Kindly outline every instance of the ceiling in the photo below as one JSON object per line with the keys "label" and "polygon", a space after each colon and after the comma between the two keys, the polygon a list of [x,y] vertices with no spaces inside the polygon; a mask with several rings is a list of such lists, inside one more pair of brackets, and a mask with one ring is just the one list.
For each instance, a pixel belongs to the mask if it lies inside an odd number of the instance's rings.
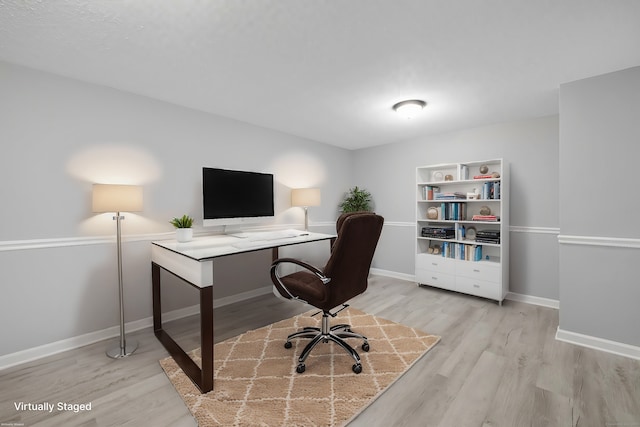
{"label": "ceiling", "polygon": [[[354,149],[404,141],[422,135],[558,113],[559,84],[640,65],[640,1],[629,0],[259,0],[0,0],[0,59],[92,83],[115,88],[345,148]],[[421,116],[410,120],[399,118],[390,108],[395,102],[416,97],[429,103]]]}

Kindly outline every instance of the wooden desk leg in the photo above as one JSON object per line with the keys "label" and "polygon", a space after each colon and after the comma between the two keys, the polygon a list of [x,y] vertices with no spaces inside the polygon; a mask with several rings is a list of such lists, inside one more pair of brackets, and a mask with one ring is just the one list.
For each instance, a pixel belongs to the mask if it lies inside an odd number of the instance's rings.
{"label": "wooden desk leg", "polygon": [[213,345],[214,341],[213,330],[213,286],[198,288],[200,297],[201,335],[201,368],[191,358],[162,327],[160,266],[152,262],[152,289],[154,334],[184,372],[204,394],[213,390],[213,360],[214,356]]}
{"label": "wooden desk leg", "polygon": [[206,392],[213,390],[213,377],[214,351],[213,347],[214,343],[214,334],[213,327],[214,323],[213,314],[213,286],[200,289],[200,306],[201,328],[201,352],[202,380],[201,391]]}
{"label": "wooden desk leg", "polygon": [[161,309],[160,277],[160,267],[156,264],[152,262],[152,290],[153,324],[154,332],[162,330]]}

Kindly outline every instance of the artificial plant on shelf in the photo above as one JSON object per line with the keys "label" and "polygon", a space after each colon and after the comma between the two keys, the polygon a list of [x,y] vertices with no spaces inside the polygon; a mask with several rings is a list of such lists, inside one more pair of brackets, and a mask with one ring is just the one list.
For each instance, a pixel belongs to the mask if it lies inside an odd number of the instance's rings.
{"label": "artificial plant on shelf", "polygon": [[194,220],[189,216],[185,214],[181,217],[174,217],[170,222],[176,229],[176,240],[179,242],[187,242],[193,239],[193,229],[191,228]]}
{"label": "artificial plant on shelf", "polygon": [[371,211],[372,197],[369,191],[362,189],[356,186],[349,190],[345,197],[343,201],[339,206],[341,212],[345,213],[350,212],[367,211]]}

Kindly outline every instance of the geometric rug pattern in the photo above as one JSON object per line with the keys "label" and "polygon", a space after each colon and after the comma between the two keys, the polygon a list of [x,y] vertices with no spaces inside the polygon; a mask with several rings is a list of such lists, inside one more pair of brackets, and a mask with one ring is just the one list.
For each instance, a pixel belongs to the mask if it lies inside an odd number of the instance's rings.
{"label": "geometric rug pattern", "polygon": [[[214,345],[214,390],[202,395],[170,356],[160,361],[161,366],[200,426],[280,426],[343,426],[370,404],[439,341],[439,337],[353,309],[348,307],[331,320],[331,324],[346,323],[351,325],[353,330],[366,336],[370,345],[370,352],[361,351],[361,340],[346,339],[357,350],[362,360],[362,373],[356,374],[352,371],[353,359],[335,343],[319,343],[305,361],[306,371],[301,374],[296,373],[297,359],[309,339],[293,339],[291,349],[283,348],[287,335],[306,326],[320,327],[321,315],[310,317],[311,311],[240,335]],[[196,349],[189,354],[199,364],[200,351]]]}

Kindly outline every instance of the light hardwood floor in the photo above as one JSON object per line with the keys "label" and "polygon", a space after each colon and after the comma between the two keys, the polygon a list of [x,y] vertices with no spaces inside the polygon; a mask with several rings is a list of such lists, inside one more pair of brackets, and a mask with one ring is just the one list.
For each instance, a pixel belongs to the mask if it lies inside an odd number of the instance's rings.
{"label": "light hardwood floor", "polygon": [[[373,276],[368,291],[350,302],[355,308],[441,336],[441,342],[351,423],[349,427],[373,426],[504,427],[532,426],[575,427],[640,426],[640,362],[556,341],[554,337],[559,320],[556,310],[506,300],[502,307],[491,301],[429,288],[420,288],[410,282]],[[141,344],[134,356],[121,360],[110,360],[103,351],[117,341],[98,343],[0,371],[0,423],[30,426],[194,426],[195,422],[159,366],[158,360],[168,355],[149,329],[127,335]],[[270,295],[215,309],[215,341],[219,341],[307,310],[304,306],[281,301]],[[92,403],[92,411],[83,413],[61,412],[46,413],[17,411],[13,402],[41,402]],[[181,335],[183,344],[190,346],[197,342],[197,319],[189,318],[174,323],[172,333]]]}

